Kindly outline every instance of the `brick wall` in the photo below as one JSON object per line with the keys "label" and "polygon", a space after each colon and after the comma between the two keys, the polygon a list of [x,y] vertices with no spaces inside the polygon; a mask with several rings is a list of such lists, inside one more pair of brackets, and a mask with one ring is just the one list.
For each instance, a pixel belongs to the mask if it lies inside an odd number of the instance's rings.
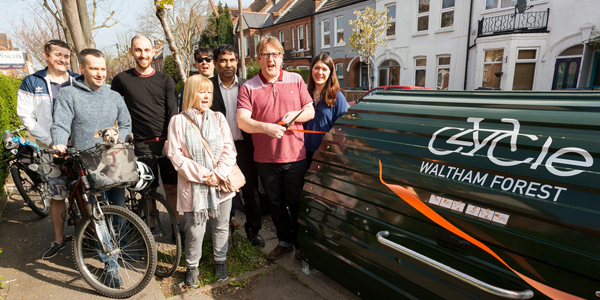
{"label": "brick wall", "polygon": [[[343,63],[343,78],[344,80],[343,87],[356,87],[360,86],[360,62],[358,58],[353,61],[354,56],[350,57],[334,59],[334,63],[337,65],[339,63]],[[348,64],[352,63],[349,69]]]}
{"label": "brick wall", "polygon": [[[256,55],[254,52],[254,39],[253,35],[257,34],[261,37],[267,34],[269,34],[279,39],[279,31],[284,29],[284,36],[285,40],[284,45],[284,60],[283,58],[284,70],[289,67],[296,68],[299,66],[310,66],[313,55],[313,30],[311,21],[311,17],[307,17],[296,20],[261,29],[250,29],[244,30],[245,36],[249,36],[250,52],[251,54],[249,58],[256,59]],[[303,25],[304,47],[305,51],[298,51],[297,28],[299,25]],[[308,39],[310,49],[306,49],[306,26],[309,25],[309,34],[311,35]],[[292,29],[295,30],[294,35],[295,41],[292,43]]]}

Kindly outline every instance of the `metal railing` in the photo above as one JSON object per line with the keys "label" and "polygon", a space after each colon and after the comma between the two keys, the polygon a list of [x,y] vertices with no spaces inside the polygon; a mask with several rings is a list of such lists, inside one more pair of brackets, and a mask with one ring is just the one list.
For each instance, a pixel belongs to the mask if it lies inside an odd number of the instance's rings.
{"label": "metal railing", "polygon": [[524,33],[547,32],[547,29],[550,9],[549,8],[545,11],[519,13],[515,14],[514,13],[498,16],[486,18],[482,18],[478,23],[478,33],[477,37],[483,37],[488,36],[509,34],[518,33]]}

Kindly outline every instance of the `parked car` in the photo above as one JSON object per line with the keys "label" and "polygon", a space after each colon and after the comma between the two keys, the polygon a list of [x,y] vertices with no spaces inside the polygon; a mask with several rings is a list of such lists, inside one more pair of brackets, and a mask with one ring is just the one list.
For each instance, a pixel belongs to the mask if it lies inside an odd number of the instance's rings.
{"label": "parked car", "polygon": [[359,102],[365,97],[368,96],[376,95],[378,93],[385,91],[391,91],[412,90],[435,90],[430,88],[417,86],[380,86],[371,89],[364,94],[355,101],[349,102],[350,106],[354,105]]}

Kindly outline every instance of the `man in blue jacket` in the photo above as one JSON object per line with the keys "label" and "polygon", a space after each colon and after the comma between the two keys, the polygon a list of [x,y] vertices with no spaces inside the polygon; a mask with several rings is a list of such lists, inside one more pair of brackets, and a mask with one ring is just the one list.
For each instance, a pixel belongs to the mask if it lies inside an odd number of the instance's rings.
{"label": "man in blue jacket", "polygon": [[[53,112],[57,97],[61,89],[71,85],[76,74],[69,71],[70,59],[70,48],[65,42],[58,40],[50,40],[44,46],[43,56],[47,64],[46,68],[28,76],[24,79],[18,91],[17,112],[21,122],[35,139],[41,149],[49,149],[52,145],[50,130],[53,120]],[[65,247],[63,236],[64,219],[60,216],[66,211],[65,199],[67,195],[67,189],[65,183],[60,177],[60,168],[53,164],[51,154],[42,154],[41,163],[42,170],[49,184],[49,194],[45,195],[51,199],[50,212],[54,230],[54,239],[49,248],[42,254],[42,259],[48,259],[54,256]]]}

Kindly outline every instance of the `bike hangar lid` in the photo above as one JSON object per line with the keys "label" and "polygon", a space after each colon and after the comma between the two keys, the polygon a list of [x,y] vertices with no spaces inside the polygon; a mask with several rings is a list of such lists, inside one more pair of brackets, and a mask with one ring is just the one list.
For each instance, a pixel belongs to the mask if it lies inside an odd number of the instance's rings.
{"label": "bike hangar lid", "polygon": [[[453,226],[486,247],[498,257],[477,246],[468,251],[444,248],[445,253],[437,258],[452,265],[455,258],[464,262],[453,266],[462,272],[481,275],[492,281],[501,276],[516,288],[533,290],[535,297],[553,296],[544,286],[584,298],[592,298],[600,288],[600,191],[599,131],[600,127],[600,94],[563,92],[471,92],[402,91],[383,93],[369,97],[351,108],[325,137],[307,174],[302,202],[327,214],[327,206],[332,204],[360,218],[381,222],[390,228],[425,243],[442,244],[432,233],[442,231],[464,241],[464,237],[449,227]],[[411,195],[450,224],[446,226],[405,200]],[[384,252],[401,260],[407,258],[403,254],[365,239],[375,250]],[[382,165],[381,173],[383,181],[404,188],[407,196],[401,198],[380,181],[379,160]],[[309,229],[312,223],[321,222],[308,212],[301,223]],[[377,264],[400,277],[407,277],[399,270],[388,270],[391,266]],[[389,286],[395,280],[381,275],[378,280]],[[517,272],[543,285],[539,286],[518,277]],[[300,236],[311,243],[318,243],[318,237]]]}

